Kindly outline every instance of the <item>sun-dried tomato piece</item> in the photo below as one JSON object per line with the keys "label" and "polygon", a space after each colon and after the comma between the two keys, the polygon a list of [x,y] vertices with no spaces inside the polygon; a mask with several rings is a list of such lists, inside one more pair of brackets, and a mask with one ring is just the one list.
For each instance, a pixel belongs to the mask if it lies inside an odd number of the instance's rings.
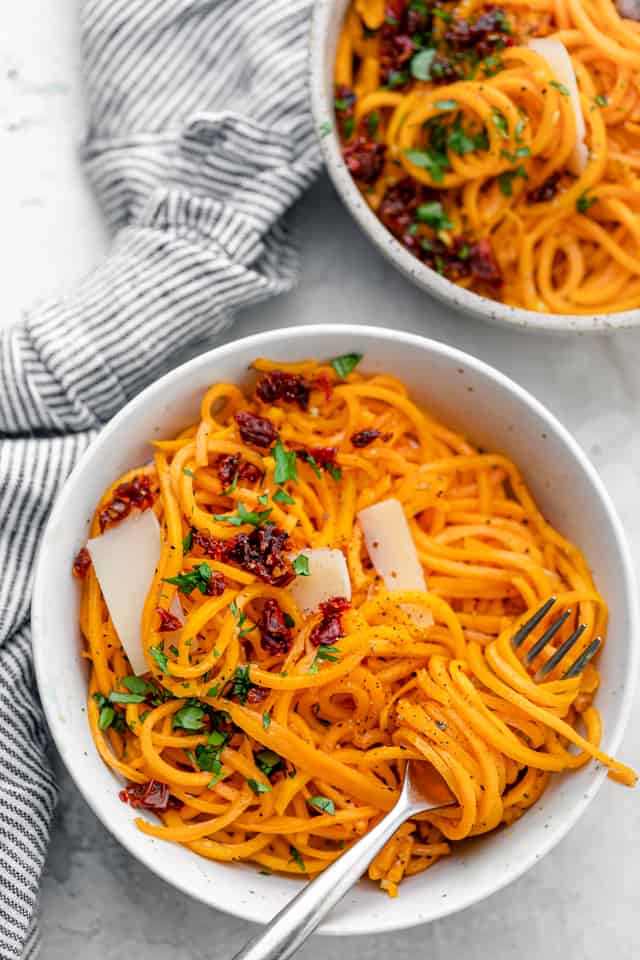
{"label": "sun-dried tomato piece", "polygon": [[264,649],[271,654],[281,654],[286,653],[290,650],[292,643],[291,629],[287,626],[284,613],[275,599],[270,598],[265,601],[258,624],[261,634],[261,644]]}
{"label": "sun-dried tomato piece", "polygon": [[276,442],[278,435],[275,427],[271,420],[265,417],[258,416],[247,411],[243,411],[235,415],[235,417],[243,442],[249,444],[262,448],[268,448]]}
{"label": "sun-dried tomato piece", "polygon": [[329,465],[335,465],[337,453],[338,452],[336,447],[318,447],[316,448],[310,448],[307,452],[315,461],[320,468],[325,468]]}
{"label": "sun-dried tomato piece", "polygon": [[159,632],[174,632],[182,628],[182,623],[177,617],[159,606],[156,610],[160,620]]}
{"label": "sun-dried tomato piece", "polygon": [[387,0],[385,7],[385,20],[381,29],[380,44],[380,70],[382,83],[397,89],[404,87],[409,81],[408,63],[415,49],[415,45],[412,39],[409,20],[407,13],[407,0]]}
{"label": "sun-dried tomato piece", "polygon": [[268,688],[264,688],[253,684],[248,691],[246,699],[248,703],[256,704],[262,702],[268,698],[270,692]]}
{"label": "sun-dried tomato piece", "polygon": [[386,147],[382,144],[372,141],[360,136],[353,141],[345,145],[343,152],[345,162],[351,174],[355,179],[368,184],[375,182],[382,171]]}
{"label": "sun-dried tomato piece", "polygon": [[450,46],[458,51],[473,49],[478,57],[482,59],[495,51],[510,46],[514,43],[514,38],[511,34],[508,21],[503,10],[497,7],[492,7],[485,11],[473,20],[461,18],[454,20],[445,34],[445,39]]}
{"label": "sun-dried tomato piece", "polygon": [[250,483],[256,482],[262,478],[263,472],[254,464],[247,461],[241,462],[240,454],[229,454],[219,457],[216,463],[216,467],[218,475],[224,490],[228,489],[232,484],[235,476]]}
{"label": "sun-dried tomato piece", "polygon": [[483,238],[471,246],[469,255],[471,275],[476,279],[489,284],[499,284],[503,281],[500,269],[497,263],[489,239]]}
{"label": "sun-dried tomato piece", "polygon": [[91,557],[86,547],[82,547],[77,554],[73,562],[73,575],[80,579],[84,579],[86,576],[91,566]]}
{"label": "sun-dried tomato piece", "polygon": [[275,524],[268,522],[256,528],[250,534],[239,534],[231,540],[225,542],[224,561],[235,564],[258,577],[261,581],[276,586],[283,587],[289,584],[295,578],[295,574],[285,553],[288,541],[288,533],[277,528]]}
{"label": "sun-dried tomato piece", "polygon": [[341,615],[346,610],[351,606],[347,598],[335,597],[320,605],[322,619],[314,626],[309,637],[311,644],[315,646],[326,645],[330,646],[334,641],[344,636]]}
{"label": "sun-dried tomato piece", "polygon": [[368,446],[381,436],[381,432],[376,429],[365,429],[353,434],[351,437],[351,442],[354,447],[359,448],[364,448]]}
{"label": "sun-dried tomato piece", "polygon": [[302,410],[306,410],[309,402],[310,388],[309,382],[302,375],[279,370],[275,370],[263,375],[257,383],[256,394],[262,402],[272,404],[279,400],[291,403],[297,403]]}
{"label": "sun-dried tomato piece", "polygon": [[151,487],[151,479],[146,475],[141,475],[120,484],[115,488],[113,499],[100,510],[98,517],[101,531],[103,531],[107,525],[117,523],[126,517],[134,507],[142,511],[149,508],[153,505],[155,496]]}
{"label": "sun-dried tomato piece", "polygon": [[387,189],[383,197],[378,213],[379,217],[384,224],[404,246],[416,255],[419,251],[419,237],[410,231],[415,219],[416,208],[420,205],[436,199],[437,194],[433,191],[410,178],[406,177],[397,184]]}
{"label": "sun-dried tomato piece", "polygon": [[531,204],[536,203],[547,202],[554,198],[558,191],[558,186],[562,173],[557,171],[552,174],[541,184],[527,193],[527,202]]}
{"label": "sun-dried tomato piece", "polygon": [[226,582],[224,577],[221,573],[214,571],[208,581],[206,587],[202,592],[208,596],[213,596],[217,597],[222,595],[226,588]]}
{"label": "sun-dried tomato piece", "polygon": [[155,811],[164,812],[171,808],[179,808],[183,804],[176,798],[171,796],[169,786],[162,782],[153,779],[143,784],[131,783],[118,794],[121,802],[128,803],[135,809],[143,808]]}
{"label": "sun-dried tomato piece", "polygon": [[240,465],[238,472],[238,478],[249,483],[254,483],[260,481],[263,476],[263,471],[256,465],[247,461],[246,461]]}
{"label": "sun-dried tomato piece", "polygon": [[333,392],[333,387],[328,375],[326,372],[321,372],[316,378],[313,385],[324,392],[325,396],[325,400],[327,403],[331,400]]}

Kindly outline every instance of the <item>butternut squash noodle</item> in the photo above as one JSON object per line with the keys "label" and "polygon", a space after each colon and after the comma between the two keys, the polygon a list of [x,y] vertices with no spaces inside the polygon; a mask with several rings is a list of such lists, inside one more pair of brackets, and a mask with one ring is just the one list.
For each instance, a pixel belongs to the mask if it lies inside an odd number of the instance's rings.
{"label": "butternut squash noodle", "polygon": [[[506,304],[556,314],[612,313],[640,308],[640,23],[619,15],[613,0],[508,0],[490,5],[482,0],[352,0],[340,35],[335,68],[337,122],[346,162],[369,206],[405,247],[428,265],[459,285]],[[553,41],[551,59],[541,50],[539,37]]]}
{"label": "butternut squash noodle", "polygon": [[[600,751],[601,722],[593,701],[600,677],[593,662],[576,679],[559,678],[596,635],[606,635],[607,609],[580,551],[544,520],[515,465],[503,454],[483,453],[414,404],[402,383],[393,376],[360,374],[354,353],[328,363],[256,361],[257,389],[219,383],[204,393],[199,420],[174,438],[154,442],[155,461],[127,473],[106,490],[93,518],[90,537],[99,537],[131,514],[152,508],[160,524],[159,560],[140,622],[147,673],[134,677],[85,549],[73,567],[82,584],[81,628],[91,671],[87,713],[98,753],[128,783],[120,798],[158,813],[159,822],[137,819],[139,830],[218,861],[251,861],[264,870],[314,876],[372,827],[397,797],[406,759],[426,760],[434,797],[456,804],[405,823],[371,864],[368,875],[393,896],[402,878],[421,872],[455,850],[456,841],[511,824],[540,798],[553,774],[578,769],[596,757],[616,780],[632,786],[636,774]],[[402,505],[425,577],[428,591],[387,591],[372,566],[356,515],[360,510],[392,497]],[[351,603],[337,598],[305,616],[289,587],[306,575],[296,558],[304,548],[342,550],[351,583]],[[514,631],[551,595],[573,612],[550,646],[526,670],[509,643]],[[539,684],[532,675],[581,622],[587,626],[577,648]],[[548,624],[546,620],[525,643],[525,653]]]}

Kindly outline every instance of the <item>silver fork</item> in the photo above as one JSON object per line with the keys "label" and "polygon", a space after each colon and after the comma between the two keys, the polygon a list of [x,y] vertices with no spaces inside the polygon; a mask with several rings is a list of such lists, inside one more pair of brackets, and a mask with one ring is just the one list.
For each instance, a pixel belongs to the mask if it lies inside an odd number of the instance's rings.
{"label": "silver fork", "polygon": [[[586,629],[586,624],[580,624],[576,629],[557,649],[549,659],[540,668],[533,677],[535,682],[540,682],[554,670],[574,647]],[[532,631],[541,623],[558,600],[552,595],[513,636],[511,642],[516,653]],[[567,609],[552,623],[525,654],[524,661],[527,665],[531,664],[558,632],[571,614],[571,610]],[[602,643],[601,637],[597,636],[562,675],[562,679],[578,676],[587,664],[596,654]]]}
{"label": "silver fork", "polygon": [[[326,915],[361,877],[375,856],[406,820],[420,813],[440,809],[451,804],[435,804],[429,800],[420,784],[419,770],[426,765],[421,761],[409,760],[406,765],[402,788],[398,801],[379,823],[306,886],[277,914],[264,931],[259,933],[232,960],[286,960],[298,950]],[[536,673],[533,680],[542,680],[557,666],[575,645],[587,627],[582,623]],[[517,652],[531,633],[544,619],[556,602],[556,597],[551,597],[540,608],[513,636],[512,643]],[[525,655],[525,663],[531,664],[571,615],[571,610],[566,610],[553,622]],[[601,646],[601,638],[597,637],[564,673],[562,679],[577,676]]]}

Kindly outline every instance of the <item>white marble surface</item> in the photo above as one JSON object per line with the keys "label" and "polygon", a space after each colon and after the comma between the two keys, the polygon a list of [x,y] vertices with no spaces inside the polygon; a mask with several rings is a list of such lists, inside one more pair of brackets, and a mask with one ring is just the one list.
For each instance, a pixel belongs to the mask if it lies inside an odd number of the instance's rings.
{"label": "white marble surface", "polygon": [[[640,331],[603,339],[537,337],[491,328],[451,313],[410,286],[379,257],[351,223],[324,179],[299,206],[297,217],[302,239],[302,270],[298,291],[243,313],[227,336],[238,336],[264,328],[330,319],[392,325],[448,341],[496,365],[534,392],[573,431],[601,473],[622,516],[638,563],[640,556],[640,513],[637,508],[640,462],[638,415],[640,408]],[[83,125],[76,0],[24,0],[4,5],[0,41],[0,209],[4,223],[0,232],[1,324],[10,323],[41,299],[63,293],[104,254],[108,240],[75,156]],[[405,933],[352,940],[314,939],[299,954],[307,960],[337,960],[348,953],[359,960],[457,957],[466,960],[539,960],[596,960],[615,955],[618,960],[632,960],[640,951],[637,908],[640,885],[640,801],[637,793],[608,782],[581,822],[548,858],[513,885],[463,914]],[[61,796],[42,893],[45,960],[135,956],[141,960],[186,960],[190,958],[230,959],[250,932],[244,922],[213,912],[176,892],[139,865],[105,833],[60,768]],[[637,706],[619,756],[640,766],[640,701]]]}

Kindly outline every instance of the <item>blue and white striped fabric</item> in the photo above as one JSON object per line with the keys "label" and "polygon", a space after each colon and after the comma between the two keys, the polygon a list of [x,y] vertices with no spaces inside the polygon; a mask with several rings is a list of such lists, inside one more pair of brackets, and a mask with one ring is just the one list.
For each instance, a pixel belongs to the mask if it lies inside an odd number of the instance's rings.
{"label": "blue and white striped fabric", "polygon": [[319,158],[307,102],[306,45],[311,0],[85,0],[81,14],[85,73],[91,124],[82,159],[115,236],[108,260],[82,282],[72,299],[47,305],[0,339],[0,810],[0,960],[34,957],[38,951],[37,911],[39,884],[57,792],[47,763],[45,725],[33,687],[28,619],[34,554],[53,499],[72,466],[98,429],[140,388],[167,367],[176,351],[231,324],[235,308],[289,289],[295,281],[297,258],[287,232],[285,213],[318,172]]}

